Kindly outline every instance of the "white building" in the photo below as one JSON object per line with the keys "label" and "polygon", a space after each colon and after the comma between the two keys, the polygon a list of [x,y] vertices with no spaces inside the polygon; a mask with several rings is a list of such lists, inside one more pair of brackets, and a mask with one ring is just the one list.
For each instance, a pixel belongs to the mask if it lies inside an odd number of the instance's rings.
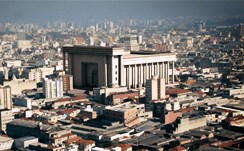
{"label": "white building", "polygon": [[42,81],[42,78],[44,78],[48,75],[49,75],[53,74],[54,68],[52,67],[41,67],[43,68],[32,69],[28,72],[28,76],[29,80],[35,80],[37,83]]}
{"label": "white building", "polygon": [[91,151],[112,151],[109,149],[107,149],[99,147],[93,147]]}
{"label": "white building", "polygon": [[12,110],[4,109],[2,110],[0,110],[0,127],[2,131],[6,132],[6,125],[7,123],[12,121],[14,119],[13,115]]}
{"label": "white building", "polygon": [[94,88],[93,91],[93,96],[96,101],[101,101],[101,102],[105,101],[105,100],[111,93],[115,93],[126,92],[128,91],[127,87],[123,86],[125,87],[114,86],[112,87],[104,87]]}
{"label": "white building", "polygon": [[21,60],[9,60],[5,61],[7,67],[20,67],[21,65]]}
{"label": "white building", "polygon": [[[125,51],[123,48],[105,47],[69,46],[63,47],[64,69],[69,74],[73,75],[75,87],[94,87],[107,86],[112,84],[116,84],[122,86],[126,86],[129,88],[136,88],[140,86],[145,86],[146,80],[151,78],[153,76],[157,75],[161,78],[165,79],[165,84],[170,84],[174,83],[174,63],[176,60],[176,53],[168,53],[145,51],[131,51],[133,52]],[[170,70],[172,70],[172,74],[170,75]]]}
{"label": "white building", "polygon": [[32,109],[32,99],[30,98],[28,98],[24,96],[18,96],[13,98],[14,105],[19,106],[25,107],[29,109]]}
{"label": "white building", "polygon": [[140,49],[139,46],[137,39],[137,37],[135,36],[132,36],[128,37],[124,37],[124,45],[126,50],[138,51]]}
{"label": "white building", "polygon": [[35,81],[23,79],[14,79],[11,81],[4,81],[4,86],[10,86],[11,88],[11,94],[14,95],[22,94],[23,89],[24,90],[28,90],[37,88],[37,85]]}
{"label": "white building", "polygon": [[21,148],[25,148],[29,147],[30,144],[34,144],[38,143],[38,138],[31,136],[27,136],[25,137],[20,137],[22,138],[15,139],[15,143],[13,144],[15,144],[15,148],[17,149]]}
{"label": "white building", "polygon": [[33,48],[32,47],[31,41],[27,40],[18,40],[16,46],[17,44],[17,48],[23,50],[21,51],[25,51],[27,49]]}
{"label": "white building", "polygon": [[146,82],[146,100],[148,101],[160,99],[165,98],[165,79],[159,78],[158,76],[154,76],[154,77],[151,78],[153,79],[148,79]]}
{"label": "white building", "polygon": [[13,105],[12,104],[12,102],[11,87],[9,86],[0,86],[0,109],[12,109]]}
{"label": "white building", "polygon": [[62,77],[58,77],[58,78],[51,79],[45,78],[43,80],[43,92],[45,97],[47,98],[51,98],[62,97],[63,95],[63,82]]}
{"label": "white building", "polygon": [[8,137],[6,137],[0,136],[0,151],[4,151],[9,150],[11,149],[14,141],[12,138]]}
{"label": "white building", "polygon": [[173,134],[177,134],[185,132],[190,130],[193,129],[205,126],[207,125],[207,118],[204,116],[200,116],[198,117],[193,117],[191,118],[187,117],[177,118],[173,125],[174,126],[173,129]]}
{"label": "white building", "polygon": [[223,90],[223,97],[227,98],[231,97],[236,98],[244,98],[244,85],[240,85],[234,88],[227,88]]}

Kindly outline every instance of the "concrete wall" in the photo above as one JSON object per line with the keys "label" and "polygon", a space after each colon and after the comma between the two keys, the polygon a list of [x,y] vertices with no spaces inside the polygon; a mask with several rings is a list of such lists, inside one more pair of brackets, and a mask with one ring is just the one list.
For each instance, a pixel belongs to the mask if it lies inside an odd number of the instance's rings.
{"label": "concrete wall", "polygon": [[74,75],[73,80],[74,86],[79,87],[83,86],[82,85],[82,69],[81,64],[84,63],[94,63],[98,65],[98,86],[106,86],[106,82],[107,80],[105,76],[106,73],[104,72],[107,70],[105,66],[107,65],[106,59],[107,58],[103,56],[99,56],[83,55],[72,55],[72,73],[69,74]]}

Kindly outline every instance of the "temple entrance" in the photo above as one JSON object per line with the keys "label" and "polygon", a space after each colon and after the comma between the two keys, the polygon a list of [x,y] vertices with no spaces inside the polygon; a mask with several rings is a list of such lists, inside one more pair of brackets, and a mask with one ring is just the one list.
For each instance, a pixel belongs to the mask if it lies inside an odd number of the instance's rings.
{"label": "temple entrance", "polygon": [[95,63],[82,63],[81,66],[82,84],[81,82],[82,87],[98,87],[98,65]]}

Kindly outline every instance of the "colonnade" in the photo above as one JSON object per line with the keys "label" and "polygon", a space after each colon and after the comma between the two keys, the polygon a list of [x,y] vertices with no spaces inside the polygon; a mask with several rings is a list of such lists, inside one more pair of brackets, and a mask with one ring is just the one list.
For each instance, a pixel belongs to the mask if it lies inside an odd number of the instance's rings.
{"label": "colonnade", "polygon": [[[123,74],[122,76],[124,80],[122,84],[127,86],[130,88],[135,88],[139,87],[140,83],[144,87],[147,79],[151,79],[151,77],[157,75],[161,78],[165,79],[166,84],[174,83],[174,61],[169,61],[171,62],[159,62],[139,64],[129,65],[125,65],[123,69]],[[172,73],[170,76],[169,72],[171,66]]]}

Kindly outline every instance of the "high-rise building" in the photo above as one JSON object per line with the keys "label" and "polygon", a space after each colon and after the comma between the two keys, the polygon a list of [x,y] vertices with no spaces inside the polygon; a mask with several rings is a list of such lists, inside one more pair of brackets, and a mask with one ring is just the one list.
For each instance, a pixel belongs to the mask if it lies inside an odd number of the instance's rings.
{"label": "high-rise building", "polygon": [[121,36],[122,32],[122,30],[120,26],[118,30],[118,35]]}
{"label": "high-rise building", "polygon": [[16,46],[17,48],[22,50],[23,51],[27,50],[28,49],[32,48],[32,44],[30,40],[19,40],[16,42]]}
{"label": "high-rise building", "polygon": [[137,37],[138,43],[138,44],[142,44],[143,40],[142,35],[140,35]]}
{"label": "high-rise building", "polygon": [[201,32],[202,32],[203,28],[202,24],[198,24],[198,31]]}
{"label": "high-rise building", "polygon": [[57,77],[59,78],[44,78],[43,81],[43,93],[46,99],[47,98],[51,98],[62,97],[63,95],[63,81],[62,77]]}
{"label": "high-rise building", "polygon": [[146,101],[148,101],[160,99],[165,98],[165,79],[159,78],[158,76],[154,76],[154,77],[151,78],[153,79],[148,79],[146,82]]}
{"label": "high-rise building", "polygon": [[98,32],[99,30],[99,24],[97,22],[95,26],[95,31]]}
{"label": "high-rise building", "polygon": [[52,67],[44,67],[40,68],[28,70],[24,71],[27,73],[25,78],[28,78],[29,80],[33,80],[37,82],[37,83],[42,81],[42,78],[44,78],[49,75],[53,74],[54,68]]}
{"label": "high-rise building", "polygon": [[13,105],[12,104],[11,87],[9,86],[1,86],[0,89],[0,109],[12,109]]}
{"label": "high-rise building", "polygon": [[17,34],[17,40],[26,40],[26,33],[23,31],[19,31]]}
{"label": "high-rise building", "polygon": [[137,38],[137,36],[130,36],[128,37],[124,37],[124,45],[127,50],[138,51],[139,50],[139,46]]}
{"label": "high-rise building", "polygon": [[109,25],[110,29],[113,29],[113,22],[111,21],[110,20]]}
{"label": "high-rise building", "polygon": [[244,37],[244,24],[241,23],[239,26],[240,33],[240,37]]}
{"label": "high-rise building", "polygon": [[6,109],[0,109],[0,127],[2,131],[6,132],[6,124],[10,122],[14,119],[13,115],[12,110]]}

